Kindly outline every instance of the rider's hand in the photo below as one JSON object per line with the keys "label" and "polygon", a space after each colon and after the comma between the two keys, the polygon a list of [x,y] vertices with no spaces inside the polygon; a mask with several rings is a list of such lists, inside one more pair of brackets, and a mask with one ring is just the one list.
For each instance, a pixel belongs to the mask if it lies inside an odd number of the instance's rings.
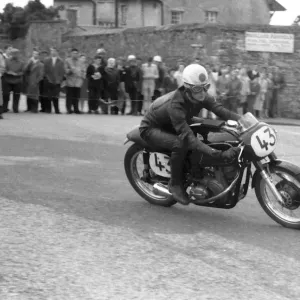
{"label": "rider's hand", "polygon": [[233,147],[229,149],[220,153],[220,158],[225,160],[226,161],[231,161],[237,157],[240,152],[241,149],[237,147]]}

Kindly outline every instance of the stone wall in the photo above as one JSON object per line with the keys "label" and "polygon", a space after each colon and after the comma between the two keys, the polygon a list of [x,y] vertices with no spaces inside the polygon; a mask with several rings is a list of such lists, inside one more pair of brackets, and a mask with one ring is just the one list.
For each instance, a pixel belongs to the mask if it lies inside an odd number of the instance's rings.
{"label": "stone wall", "polygon": [[[167,26],[156,28],[153,27],[132,29],[108,30],[99,34],[84,34],[76,35],[68,34],[64,36],[62,46],[66,48],[74,45],[90,57],[94,55],[97,48],[100,43],[104,43],[106,49],[111,57],[125,57],[130,54],[134,54],[145,60],[150,56],[158,54],[162,56],[167,65],[175,65],[178,60],[182,60],[188,63],[196,56],[200,56],[203,62],[207,62],[217,58],[222,63],[234,64],[240,62],[246,65],[257,64],[261,66],[279,66],[286,75],[287,86],[281,97],[283,116],[287,117],[300,118],[300,27],[290,27],[262,25],[239,25],[235,26],[215,25],[191,24],[180,24],[182,25]],[[295,52],[292,54],[252,52],[245,51],[245,31],[280,33],[293,33],[295,36]],[[202,44],[204,48],[200,51],[192,47],[191,44]]]}
{"label": "stone wall", "polygon": [[59,20],[60,21],[36,21],[32,22],[29,28],[25,41],[26,45],[24,50],[24,54],[28,57],[31,53],[34,47],[36,47],[42,50],[49,50],[49,47],[53,46],[57,47],[63,57],[64,53],[62,46],[62,35],[68,31],[69,27],[67,21],[63,21]]}

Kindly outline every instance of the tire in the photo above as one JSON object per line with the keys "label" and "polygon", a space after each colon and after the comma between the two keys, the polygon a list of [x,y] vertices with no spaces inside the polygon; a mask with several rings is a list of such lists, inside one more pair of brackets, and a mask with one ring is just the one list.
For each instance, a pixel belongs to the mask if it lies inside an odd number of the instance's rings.
{"label": "tire", "polygon": [[177,203],[176,201],[171,198],[158,196],[149,190],[149,193],[146,188],[147,187],[143,188],[143,184],[144,184],[141,179],[137,180],[138,174],[134,174],[134,165],[136,168],[136,159],[139,153],[143,151],[143,147],[137,144],[132,144],[128,149],[125,155],[124,164],[126,175],[131,185],[138,194],[147,201],[151,204],[166,207],[170,207]]}
{"label": "tire", "polygon": [[[258,200],[260,204],[263,209],[274,221],[287,228],[294,229],[300,229],[300,213],[299,215],[299,221],[293,220],[288,220],[288,216],[285,218],[279,214],[276,214],[270,206],[264,196],[262,191],[262,187],[265,182],[259,173],[255,183],[255,192]],[[300,168],[296,166],[286,162],[280,162],[276,165],[271,167],[271,170],[279,171],[289,176],[289,178],[295,180],[295,184],[297,181],[297,185],[299,188],[300,182]],[[298,189],[298,199],[300,199],[300,194]],[[300,212],[300,204],[297,210]]]}

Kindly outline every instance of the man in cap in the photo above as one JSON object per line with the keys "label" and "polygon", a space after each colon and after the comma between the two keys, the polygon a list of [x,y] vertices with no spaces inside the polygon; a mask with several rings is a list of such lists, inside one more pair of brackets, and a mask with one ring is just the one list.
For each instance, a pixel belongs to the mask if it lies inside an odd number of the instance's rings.
{"label": "man in cap", "polygon": [[137,115],[138,107],[138,92],[141,73],[140,69],[138,68],[135,55],[129,55],[127,61],[128,59],[128,65],[125,69],[124,79],[126,94],[127,92],[131,101],[131,111],[127,114],[130,115]]}
{"label": "man in cap", "polygon": [[6,61],[6,69],[4,75],[3,98],[3,106],[4,112],[8,112],[8,105],[11,91],[13,93],[13,109],[14,113],[19,113],[19,103],[20,95],[22,88],[24,69],[25,65],[20,59],[19,50],[14,48],[10,51],[11,56]]}

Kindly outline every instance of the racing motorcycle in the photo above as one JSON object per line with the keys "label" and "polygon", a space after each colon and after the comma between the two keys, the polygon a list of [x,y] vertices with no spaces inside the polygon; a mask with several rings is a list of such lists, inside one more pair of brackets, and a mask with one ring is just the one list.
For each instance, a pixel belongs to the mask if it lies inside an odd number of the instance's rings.
{"label": "racing motorcycle", "polygon": [[[227,121],[202,119],[195,117],[190,127],[196,136],[206,144],[215,149],[224,151],[232,147],[240,147],[240,152],[237,158],[230,162],[219,161],[203,154],[198,164],[196,174],[191,172],[190,152],[186,157],[184,169],[184,185],[192,205],[202,206],[226,209],[234,208],[238,202],[245,198],[251,185],[262,208],[273,220],[286,227],[300,230],[300,167],[278,158],[274,152],[278,141],[277,132],[269,125],[256,119],[251,113],[247,113],[237,122],[231,120]],[[125,171],[130,184],[139,195],[152,204],[169,207],[176,203],[168,189],[168,183],[170,179],[170,151],[163,149],[158,144],[155,149],[151,147],[140,137],[139,128],[136,127],[128,133],[124,144],[134,142],[127,150],[124,160]]]}

